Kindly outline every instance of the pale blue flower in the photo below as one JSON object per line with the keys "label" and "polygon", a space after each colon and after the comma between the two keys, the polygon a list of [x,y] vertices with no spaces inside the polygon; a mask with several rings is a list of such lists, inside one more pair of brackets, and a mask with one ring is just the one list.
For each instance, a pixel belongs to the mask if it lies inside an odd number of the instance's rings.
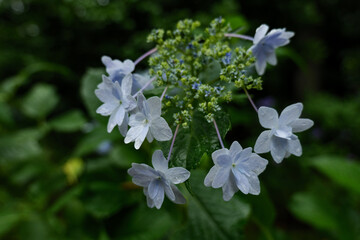
{"label": "pale blue flower", "polygon": [[[128,59],[123,62],[119,60],[116,59],[114,60],[107,56],[102,56],[101,60],[106,67],[106,71],[109,75],[109,79],[114,82],[119,82],[121,86],[121,84],[125,76],[134,71],[135,67],[135,65],[133,61]],[[132,92],[131,94],[134,94],[144,86],[150,79],[148,75],[143,75],[135,73],[131,75],[133,79]],[[151,84],[144,90],[149,90],[153,88],[153,84]]]}
{"label": "pale blue flower", "polygon": [[128,122],[128,112],[136,108],[137,104],[135,98],[130,95],[132,86],[132,78],[131,74],[127,74],[129,75],[125,76],[121,86],[120,86],[119,82],[113,82],[107,77],[103,75],[103,82],[99,85],[99,89],[94,90],[96,95],[103,104],[95,111],[104,116],[110,116],[107,127],[107,131],[110,133],[117,124],[121,133],[121,134],[125,135],[127,130]]}
{"label": "pale blue flower", "polygon": [[169,199],[175,203],[180,204],[185,204],[186,200],[178,189],[175,185],[176,184],[182,183],[187,180],[190,176],[190,172],[184,168],[180,167],[168,168],[168,162],[165,158],[161,150],[154,151],[152,158],[152,162],[153,168],[145,164],[132,163],[132,167],[128,170],[128,174],[132,176],[132,180],[134,184],[144,187],[144,193],[147,199],[147,205],[151,208],[155,207],[159,210],[164,200],[165,193]]}
{"label": "pale blue flower", "polygon": [[152,97],[146,100],[144,96],[141,92],[137,97],[138,112],[130,116],[129,125],[131,127],[127,133],[124,141],[127,143],[135,141],[135,148],[139,149],[143,142],[146,136],[149,142],[152,142],[154,138],[158,141],[169,141],[172,137],[172,132],[170,128],[165,119],[161,117],[161,101],[159,97]]}
{"label": "pale blue flower", "polygon": [[258,175],[264,171],[268,161],[254,153],[252,153],[252,149],[251,147],[243,149],[239,143],[236,141],[231,145],[229,150],[225,148],[216,151],[212,153],[212,158],[215,165],[211,168],[204,181],[205,187],[222,188],[223,192],[223,199],[228,202],[238,190],[246,194],[250,193],[256,195],[260,194],[260,183],[258,177]]}
{"label": "pale blue flower", "polygon": [[303,109],[302,103],[296,103],[287,107],[281,112],[280,117],[275,109],[267,107],[260,107],[258,110],[259,123],[265,128],[271,129],[262,132],[255,143],[254,151],[257,153],[263,153],[270,152],[275,162],[280,163],[284,158],[288,157],[292,154],[296,156],[302,156],[302,148],[299,139],[294,133],[301,132],[306,130],[313,126],[313,120],[307,119],[299,118]]}
{"label": "pale blue flower", "polygon": [[257,71],[259,75],[263,75],[265,71],[267,62],[272,65],[277,65],[277,60],[275,52],[276,48],[286,45],[290,42],[289,39],[294,36],[294,32],[288,32],[285,28],[281,29],[275,29],[271,30],[267,35],[269,29],[268,25],[263,24],[257,28],[253,41],[253,46],[249,49],[252,53],[256,59],[255,66]]}

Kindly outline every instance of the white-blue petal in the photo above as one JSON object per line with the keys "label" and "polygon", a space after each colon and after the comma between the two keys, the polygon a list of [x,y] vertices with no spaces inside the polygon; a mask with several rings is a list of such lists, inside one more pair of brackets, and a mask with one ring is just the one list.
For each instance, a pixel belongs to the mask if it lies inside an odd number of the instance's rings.
{"label": "white-blue petal", "polygon": [[272,108],[261,106],[258,110],[258,116],[260,124],[265,128],[271,129],[277,127],[278,123],[278,114],[276,110]]}
{"label": "white-blue petal", "polygon": [[160,171],[164,173],[168,168],[168,162],[165,158],[162,151],[161,150],[157,150],[153,153],[152,158],[152,164],[155,170],[156,170]]}
{"label": "white-blue petal", "polygon": [[159,117],[152,120],[150,126],[150,131],[153,137],[158,141],[167,141],[171,139],[173,135],[171,130],[165,119],[161,117]]}
{"label": "white-blue petal", "polygon": [[270,151],[270,147],[271,141],[270,142],[271,136],[271,130],[266,130],[261,133],[257,139],[254,147],[254,151],[257,153],[265,153]]}

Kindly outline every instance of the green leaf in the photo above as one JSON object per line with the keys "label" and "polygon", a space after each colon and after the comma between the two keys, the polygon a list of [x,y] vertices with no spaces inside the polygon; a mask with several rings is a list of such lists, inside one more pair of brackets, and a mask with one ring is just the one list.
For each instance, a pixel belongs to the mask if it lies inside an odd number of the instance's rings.
{"label": "green leaf", "polygon": [[82,128],[86,122],[86,120],[84,116],[81,111],[77,110],[73,110],[53,119],[49,122],[50,126],[54,128],[56,130],[62,132],[69,132],[76,131],[82,129]]}
{"label": "green leaf", "polygon": [[322,173],[328,177],[333,181],[343,187],[355,193],[360,194],[360,164],[354,161],[350,161],[346,158],[334,156],[320,156],[312,159],[310,164],[320,171]]}
{"label": "green leaf", "polygon": [[125,219],[126,224],[121,230],[121,239],[132,240],[151,240],[166,239],[166,234],[173,225],[174,221],[166,211],[159,210],[155,209],[151,209],[144,205],[142,205],[135,210],[129,217]]}
{"label": "green leaf", "polygon": [[214,60],[207,65],[204,71],[199,74],[199,80],[204,83],[207,82],[211,82],[217,80],[220,76],[221,66],[219,62]]}
{"label": "green leaf", "polygon": [[292,213],[299,219],[319,229],[331,231],[337,231],[338,223],[336,213],[334,212],[334,208],[327,199],[323,199],[319,196],[311,193],[298,193],[293,196],[289,206]]}
{"label": "green leaf", "polygon": [[52,85],[44,84],[37,84],[32,88],[23,101],[22,106],[23,113],[32,118],[39,119],[46,117],[55,107],[59,100],[59,98],[56,93],[55,89]]}
{"label": "green leaf", "polygon": [[[220,148],[219,140],[215,131],[214,124],[208,123],[200,112],[195,112],[189,129],[180,128],[175,143],[170,161],[173,166],[181,166],[190,169],[196,168],[200,164],[200,160],[205,152],[209,156],[211,156],[212,152]],[[223,139],[230,128],[230,122],[227,114],[223,112],[219,112],[216,117],[216,121],[221,135]],[[170,142],[160,144],[161,145],[164,153],[168,153],[169,149]]]}
{"label": "green leaf", "polygon": [[88,212],[90,212],[94,217],[99,218],[105,218],[110,216],[116,213],[122,207],[128,203],[129,199],[124,191],[121,190],[120,186],[115,186],[112,184],[105,182],[93,182],[88,188],[88,192],[86,196],[85,206]]}
{"label": "green leaf", "polygon": [[250,206],[235,196],[229,201],[225,202],[222,197],[222,192],[220,189],[206,188],[203,183],[205,176],[205,172],[198,170],[196,170],[191,172],[190,184],[191,188],[195,195],[189,196],[188,201],[189,230],[190,239],[238,239],[241,233],[240,234],[241,227],[250,214]]}
{"label": "green leaf", "polygon": [[13,211],[6,210],[0,212],[0,237],[7,233],[9,231],[13,228],[14,228],[17,223],[23,218],[23,214],[22,213]]}
{"label": "green leaf", "polygon": [[41,148],[38,141],[42,134],[39,130],[27,129],[28,130],[23,130],[16,132],[14,132],[10,135],[0,136],[0,163],[10,162],[20,160],[30,159],[39,156],[42,152]]}
{"label": "green leaf", "polygon": [[87,109],[89,114],[93,117],[97,116],[96,115],[96,110],[100,105],[101,104],[100,100],[96,97],[95,92],[97,85],[101,83],[102,79],[102,74],[105,72],[101,69],[89,69],[85,74],[82,79],[81,82],[81,90],[80,90],[82,98]]}

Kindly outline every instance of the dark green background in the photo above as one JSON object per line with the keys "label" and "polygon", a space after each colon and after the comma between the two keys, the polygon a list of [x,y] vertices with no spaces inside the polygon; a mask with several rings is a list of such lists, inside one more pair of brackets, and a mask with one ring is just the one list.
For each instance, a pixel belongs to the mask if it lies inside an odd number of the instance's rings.
{"label": "dark green background", "polygon": [[[108,0],[0,0],[0,239],[231,239],[360,239],[360,165],[359,161],[360,123],[360,96],[359,92],[360,70],[360,5],[357,1],[343,0],[266,1],[262,0],[241,1],[227,0],[220,1]],[[299,135],[303,146],[303,156],[299,158],[293,156],[278,165],[271,160],[270,154],[262,155],[271,161],[261,176],[262,192],[261,196],[245,196],[239,192],[228,205],[221,200],[221,191],[202,187],[203,172],[211,166],[210,158],[204,155],[198,170],[194,171],[188,184],[180,187],[190,202],[185,206],[177,206],[166,200],[160,210],[148,209],[141,189],[133,186],[126,172],[132,162],[150,162],[152,152],[160,146],[146,143],[136,152],[131,144],[125,145],[117,130],[110,134],[106,132],[107,118],[96,115],[95,110],[101,103],[94,98],[93,92],[104,70],[100,59],[103,54],[118,59],[135,59],[154,46],[146,44],[146,35],[154,28],[172,29],[178,20],[188,18],[201,21],[204,27],[217,16],[225,17],[236,28],[241,27],[241,33],[252,35],[260,24],[265,23],[272,28],[285,28],[296,33],[289,46],[277,50],[278,66],[268,68],[264,78],[264,91],[251,91],[256,104],[271,104],[279,110],[292,103],[304,102],[303,116],[313,119],[315,123],[313,128]],[[226,108],[233,126],[226,137],[226,146],[236,139],[244,146],[252,146],[261,130],[256,115],[246,99],[241,97]],[[111,145],[110,150],[104,153],[99,146]],[[136,69],[146,70],[146,60]],[[75,175],[63,170],[66,165]]]}

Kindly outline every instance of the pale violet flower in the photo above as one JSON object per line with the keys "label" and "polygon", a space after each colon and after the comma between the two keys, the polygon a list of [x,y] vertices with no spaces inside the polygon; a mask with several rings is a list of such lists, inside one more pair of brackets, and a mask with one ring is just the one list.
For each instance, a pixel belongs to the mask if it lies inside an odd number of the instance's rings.
{"label": "pale violet flower", "polygon": [[257,153],[263,153],[270,152],[275,162],[280,163],[284,158],[288,157],[292,154],[299,157],[302,153],[302,148],[299,139],[294,133],[301,132],[306,130],[313,126],[313,120],[307,119],[299,118],[303,109],[302,103],[296,103],[287,107],[281,112],[280,117],[275,109],[267,107],[260,107],[258,110],[259,123],[265,128],[271,129],[262,132],[255,143],[254,151]]}
{"label": "pale violet flower", "polygon": [[134,184],[144,187],[144,193],[147,199],[147,205],[151,208],[155,207],[159,210],[164,200],[165,193],[169,199],[175,203],[180,204],[185,204],[186,200],[178,189],[175,185],[176,184],[182,183],[187,180],[190,176],[190,172],[184,168],[180,167],[168,168],[168,162],[165,158],[161,150],[154,151],[152,158],[152,162],[153,168],[145,164],[132,163],[132,167],[128,170],[128,174],[132,176],[132,180]]}
{"label": "pale violet flower", "polygon": [[274,29],[267,33],[269,29],[268,25],[264,24],[257,28],[253,41],[253,46],[249,49],[252,53],[256,59],[255,66],[257,71],[259,75],[263,75],[265,71],[267,62],[272,65],[277,65],[277,60],[275,52],[276,48],[286,45],[290,42],[289,39],[294,36],[294,32],[288,32],[285,28],[281,29]]}
{"label": "pale violet flower", "polygon": [[[103,56],[101,59],[102,63],[104,64],[106,68],[106,72],[109,74],[109,78],[114,82],[118,82],[121,84],[125,76],[131,73],[135,70],[135,65],[133,61],[128,59],[123,61],[123,62],[119,60],[115,59],[114,60],[107,56]],[[132,88],[132,93],[130,94],[134,94],[144,86],[150,79],[148,75],[143,75],[135,73],[131,75],[133,79]],[[144,90],[148,90],[153,88],[153,87],[152,83]]]}
{"label": "pale violet flower", "polygon": [[228,202],[238,190],[246,194],[250,193],[256,195],[260,194],[260,183],[258,177],[259,174],[263,172],[268,162],[267,160],[252,152],[252,148],[251,147],[243,149],[239,143],[236,141],[231,145],[229,150],[225,148],[216,151],[212,153],[212,158],[215,165],[211,168],[204,181],[205,187],[222,188],[223,192],[223,199]]}
{"label": "pale violet flower", "polygon": [[127,74],[129,75],[125,76],[121,86],[120,86],[119,82],[113,82],[107,77],[103,75],[103,81],[95,91],[96,96],[104,103],[95,111],[104,116],[110,116],[107,127],[107,131],[110,133],[117,124],[122,135],[125,135],[127,131],[128,121],[129,121],[128,112],[136,108],[137,105],[134,97],[130,95],[132,86],[132,78],[131,74]]}
{"label": "pale violet flower", "polygon": [[152,142],[154,138],[158,141],[169,141],[172,137],[172,132],[170,128],[165,119],[161,117],[161,101],[159,97],[152,97],[146,100],[144,96],[141,92],[137,97],[138,103],[138,112],[130,116],[129,125],[131,127],[127,133],[124,141],[127,143],[135,141],[135,148],[139,149],[143,142],[146,136],[149,142]]}

